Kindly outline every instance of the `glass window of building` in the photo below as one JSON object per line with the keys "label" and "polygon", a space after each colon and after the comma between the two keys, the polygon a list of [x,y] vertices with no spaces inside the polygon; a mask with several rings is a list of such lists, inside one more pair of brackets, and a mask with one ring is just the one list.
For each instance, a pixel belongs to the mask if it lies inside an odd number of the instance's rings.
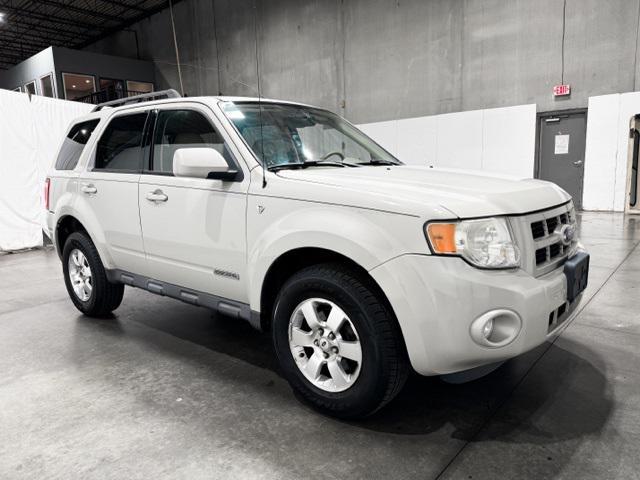
{"label": "glass window of building", "polygon": [[40,90],[42,95],[46,97],[55,98],[53,83],[53,77],[50,73],[40,79]]}
{"label": "glass window of building", "polygon": [[108,78],[99,78],[99,93],[96,100],[99,102],[104,102],[124,98],[125,96],[125,83],[123,80]]}
{"label": "glass window of building", "polygon": [[36,85],[35,81],[34,81],[27,83],[24,88],[25,93],[30,93],[28,94],[35,95],[36,93]]}
{"label": "glass window of building", "polygon": [[92,75],[76,74],[62,73],[63,80],[63,84],[66,100],[75,100],[95,92],[95,79]]}
{"label": "glass window of building", "polygon": [[147,82],[132,81],[128,80],[127,83],[127,87],[128,95],[131,96],[136,95],[153,92],[154,91],[154,87],[153,83]]}
{"label": "glass window of building", "polygon": [[106,90],[113,90],[124,91],[124,81],[115,79],[107,78],[100,78],[99,82],[101,91]]}

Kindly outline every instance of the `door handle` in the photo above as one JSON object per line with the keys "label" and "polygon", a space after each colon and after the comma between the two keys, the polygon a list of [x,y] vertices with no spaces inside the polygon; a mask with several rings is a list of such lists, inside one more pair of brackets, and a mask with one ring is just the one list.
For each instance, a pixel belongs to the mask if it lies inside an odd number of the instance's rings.
{"label": "door handle", "polygon": [[88,185],[84,185],[81,187],[81,191],[86,194],[93,194],[97,193],[97,188],[92,184],[86,184]]}
{"label": "door handle", "polygon": [[146,198],[149,201],[156,203],[161,202],[165,202],[168,200],[168,196],[161,191],[162,190],[157,189],[155,191],[147,193]]}
{"label": "door handle", "polygon": [[583,160],[578,160],[573,162],[573,165],[577,167],[581,166],[583,164]]}

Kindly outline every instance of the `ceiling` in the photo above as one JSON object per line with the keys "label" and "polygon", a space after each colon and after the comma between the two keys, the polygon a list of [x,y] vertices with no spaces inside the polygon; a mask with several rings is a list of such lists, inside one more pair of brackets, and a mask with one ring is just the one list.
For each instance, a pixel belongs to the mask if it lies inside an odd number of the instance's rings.
{"label": "ceiling", "polygon": [[6,69],[50,46],[62,46],[72,48],[81,48],[99,39],[124,28],[169,6],[168,0],[0,0],[0,65],[0,69]]}

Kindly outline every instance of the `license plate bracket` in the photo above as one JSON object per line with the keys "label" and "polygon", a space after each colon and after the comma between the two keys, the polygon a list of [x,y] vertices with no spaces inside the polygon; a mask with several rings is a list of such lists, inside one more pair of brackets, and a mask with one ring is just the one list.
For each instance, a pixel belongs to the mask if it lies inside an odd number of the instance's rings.
{"label": "license plate bracket", "polygon": [[574,301],[577,296],[584,291],[588,283],[589,262],[590,258],[589,254],[581,251],[566,261],[564,265],[564,272],[567,282],[567,299],[570,303]]}

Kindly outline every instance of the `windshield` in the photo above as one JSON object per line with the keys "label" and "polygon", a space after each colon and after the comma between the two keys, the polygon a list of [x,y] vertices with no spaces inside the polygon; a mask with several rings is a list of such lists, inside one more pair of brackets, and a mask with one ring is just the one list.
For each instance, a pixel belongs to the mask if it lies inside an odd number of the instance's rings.
{"label": "windshield", "polygon": [[227,117],[234,125],[258,158],[268,168],[297,167],[324,161],[328,165],[344,164],[351,165],[376,163],[391,164],[400,164],[400,162],[360,131],[340,117],[328,111],[303,106],[280,104],[251,102],[225,102],[221,105]]}

